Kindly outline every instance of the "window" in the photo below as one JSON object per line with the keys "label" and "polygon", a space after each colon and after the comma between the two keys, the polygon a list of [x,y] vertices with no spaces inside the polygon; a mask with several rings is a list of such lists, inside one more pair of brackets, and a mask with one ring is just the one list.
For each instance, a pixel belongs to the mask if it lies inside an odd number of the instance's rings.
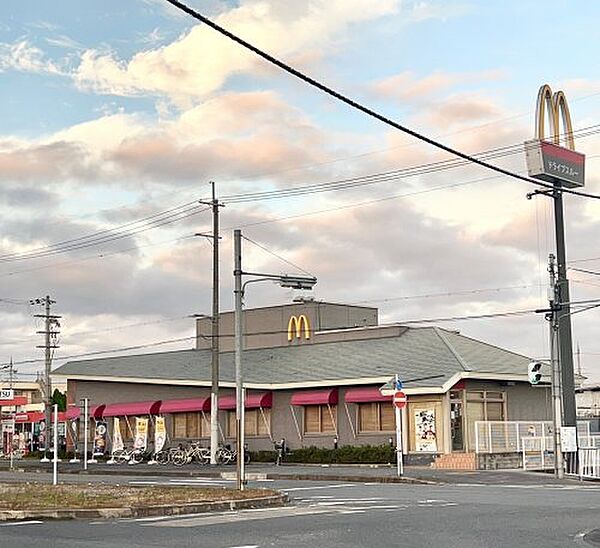
{"label": "window", "polygon": [[209,429],[208,425],[204,425],[205,421],[201,413],[193,412],[189,412],[187,413],[177,413],[173,414],[173,426],[174,438],[180,438],[193,439],[202,437],[208,435]]}
{"label": "window", "polygon": [[[250,437],[268,436],[271,419],[271,409],[245,409],[245,436]],[[228,437],[235,437],[236,423],[236,412],[231,410],[228,414]]]}
{"label": "window", "polygon": [[358,428],[359,432],[386,432],[395,430],[395,415],[393,406],[388,402],[383,403],[377,402],[365,403],[358,404]]}
{"label": "window", "polygon": [[304,407],[304,432],[308,434],[315,433],[335,433],[336,431],[334,420],[337,415],[337,406],[333,405],[329,406],[325,405],[309,405]]}
{"label": "window", "polygon": [[473,420],[501,421],[505,420],[505,414],[504,410],[506,394],[504,392],[490,391],[478,391],[474,392],[467,392],[467,414],[471,416]]}

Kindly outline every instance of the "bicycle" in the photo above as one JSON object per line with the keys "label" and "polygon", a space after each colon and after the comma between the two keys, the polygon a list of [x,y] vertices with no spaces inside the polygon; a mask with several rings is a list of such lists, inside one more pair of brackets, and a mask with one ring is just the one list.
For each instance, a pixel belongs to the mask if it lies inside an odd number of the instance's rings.
{"label": "bicycle", "polygon": [[199,442],[192,442],[188,448],[182,448],[174,451],[171,456],[171,462],[176,466],[182,466],[190,463],[194,460],[200,464],[207,464],[210,460],[210,450],[200,446]]}
{"label": "bicycle", "polygon": [[[235,463],[237,460],[237,450],[231,448],[226,446],[220,446],[217,450],[217,463],[226,465]],[[244,460],[245,464],[249,464],[250,460],[250,455],[246,448],[244,452]]]}
{"label": "bicycle", "polygon": [[122,464],[126,463],[131,464],[137,464],[141,463],[144,459],[145,455],[145,451],[138,449],[123,449],[114,452],[111,457],[111,460],[118,464]]}

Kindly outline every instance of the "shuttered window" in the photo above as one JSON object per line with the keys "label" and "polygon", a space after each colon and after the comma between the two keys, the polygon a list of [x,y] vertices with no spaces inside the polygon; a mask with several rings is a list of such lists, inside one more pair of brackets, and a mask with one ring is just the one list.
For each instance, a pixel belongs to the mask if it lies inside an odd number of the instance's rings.
{"label": "shuttered window", "polygon": [[[268,436],[271,418],[271,410],[269,409],[262,409],[247,409],[245,412],[245,437],[253,437]],[[228,437],[235,437],[236,419],[236,412],[231,410],[228,414]]]}
{"label": "shuttered window", "polygon": [[309,434],[312,433],[328,433],[336,431],[334,420],[337,415],[337,406],[335,405],[330,406],[324,405],[310,405],[308,406],[304,406],[304,432]]}
{"label": "shuttered window", "polygon": [[395,419],[393,406],[388,402],[375,402],[371,403],[362,403],[358,404],[358,414],[359,432],[384,432],[395,430]]}
{"label": "shuttered window", "polygon": [[187,413],[176,413],[172,415],[173,419],[173,437],[180,439],[196,439],[202,437],[207,436],[209,432],[209,426],[201,413],[193,412]]}

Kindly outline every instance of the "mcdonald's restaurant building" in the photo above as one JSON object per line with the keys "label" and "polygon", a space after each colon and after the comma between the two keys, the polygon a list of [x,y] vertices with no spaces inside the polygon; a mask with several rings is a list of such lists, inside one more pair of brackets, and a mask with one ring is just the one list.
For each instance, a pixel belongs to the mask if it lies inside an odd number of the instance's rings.
{"label": "mcdonald's restaurant building", "polygon": [[[308,446],[386,444],[395,434],[395,419],[390,395],[382,395],[380,388],[398,373],[408,402],[402,413],[403,448],[406,453],[433,456],[446,453],[475,451],[475,421],[551,420],[551,407],[548,389],[528,384],[527,369],[529,358],[450,330],[434,327],[410,327],[399,324],[379,325],[377,308],[305,300],[285,305],[245,310],[244,319],[243,379],[246,391],[245,410],[246,440],[250,450],[272,450],[274,441],[284,438],[291,449]],[[73,410],[82,398],[89,398],[92,420],[105,420],[111,429],[110,417],[120,417],[121,431],[126,444],[132,440],[132,418],[141,416],[164,417],[170,444],[199,439],[206,445],[210,444],[211,318],[196,319],[196,344],[194,349],[68,362],[54,371],[55,376],[67,379],[69,402]],[[220,370],[219,419],[222,442],[235,446],[235,383],[233,345],[234,315],[229,311],[220,315]]]}

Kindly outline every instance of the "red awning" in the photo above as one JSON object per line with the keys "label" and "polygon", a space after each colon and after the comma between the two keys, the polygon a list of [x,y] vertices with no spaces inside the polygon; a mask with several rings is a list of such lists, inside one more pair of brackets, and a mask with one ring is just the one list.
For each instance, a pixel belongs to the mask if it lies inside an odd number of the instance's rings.
{"label": "red awning", "polygon": [[106,405],[102,404],[92,408],[89,411],[89,416],[96,419],[101,419],[103,415],[103,412],[106,407]]}
{"label": "red awning", "polygon": [[210,411],[211,407],[211,402],[210,397],[206,398],[197,398],[173,400],[163,400],[160,406],[160,413],[168,413],[191,412],[201,411],[206,412]]}
{"label": "red awning", "polygon": [[14,397],[11,399],[6,399],[0,400],[0,407],[8,407],[26,405],[28,402],[27,397],[21,396],[16,396],[18,397]]}
{"label": "red awning", "polygon": [[346,403],[356,403],[379,402],[391,402],[392,396],[383,396],[378,387],[358,387],[346,390],[344,398]]}
{"label": "red awning", "polygon": [[[272,408],[272,392],[265,392],[263,393],[247,393],[246,395],[245,408],[249,409],[260,408]],[[219,404],[218,406],[220,410],[231,410],[236,409],[236,398],[234,394],[230,396],[226,396],[219,398]]]}
{"label": "red awning", "polygon": [[309,405],[321,405],[325,404],[334,405],[338,404],[338,388],[333,388],[331,389],[310,391],[310,390],[296,392],[292,395],[291,404],[300,406]]}
{"label": "red awning", "polygon": [[[133,402],[129,403],[118,403],[106,405],[101,414],[103,418],[119,416],[146,415],[155,415],[159,413],[161,404],[161,400],[156,401]],[[95,413],[93,417],[97,417]]]}
{"label": "red awning", "polygon": [[72,420],[79,418],[80,414],[80,410],[79,407],[71,407],[64,413],[65,419]]}

